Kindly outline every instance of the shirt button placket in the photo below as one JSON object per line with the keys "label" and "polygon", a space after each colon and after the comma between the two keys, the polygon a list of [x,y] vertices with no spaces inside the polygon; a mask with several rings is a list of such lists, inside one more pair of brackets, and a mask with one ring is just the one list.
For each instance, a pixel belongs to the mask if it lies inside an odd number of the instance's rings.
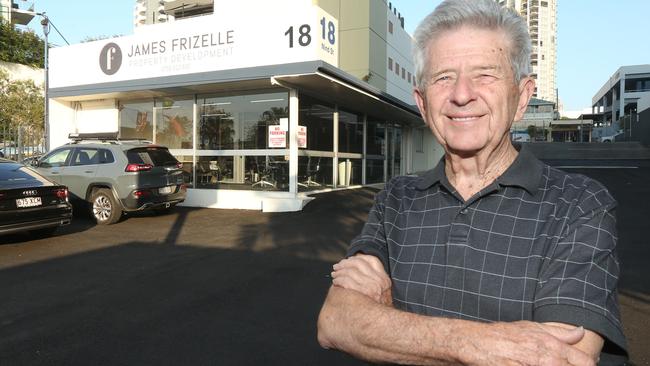
{"label": "shirt button placket", "polygon": [[459,211],[454,220],[451,227],[450,240],[455,243],[467,243],[468,236],[469,232],[469,225],[470,221],[468,215],[467,215],[469,211],[467,207],[462,207]]}

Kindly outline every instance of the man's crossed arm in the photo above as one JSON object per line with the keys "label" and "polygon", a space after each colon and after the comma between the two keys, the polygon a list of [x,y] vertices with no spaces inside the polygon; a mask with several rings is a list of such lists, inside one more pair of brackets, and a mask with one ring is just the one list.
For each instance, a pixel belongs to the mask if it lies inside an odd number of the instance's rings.
{"label": "man's crossed arm", "polygon": [[597,334],[581,327],[557,323],[539,323],[527,321],[485,323],[420,315],[393,309],[391,293],[392,284],[380,261],[374,256],[358,254],[336,264],[332,274],[333,282],[318,319],[318,340],[323,347],[338,349],[368,361],[408,364],[449,365],[457,364],[470,365],[595,365],[604,340]]}

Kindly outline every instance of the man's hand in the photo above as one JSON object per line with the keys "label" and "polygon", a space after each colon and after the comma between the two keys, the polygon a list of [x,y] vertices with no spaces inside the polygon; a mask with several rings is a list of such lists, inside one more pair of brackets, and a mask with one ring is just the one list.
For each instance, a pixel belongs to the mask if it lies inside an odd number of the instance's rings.
{"label": "man's hand", "polygon": [[377,302],[388,306],[392,306],[392,283],[383,266],[380,260],[373,255],[357,254],[354,256],[343,260],[333,266],[334,271],[332,273],[333,285],[347,289],[356,291],[365,295]]}
{"label": "man's hand", "polygon": [[596,365],[596,359],[574,346],[582,340],[585,335],[585,330],[581,327],[558,326],[527,321],[519,321],[517,322],[500,322],[481,325],[483,329],[463,341],[459,339],[458,345],[463,345],[462,356],[463,363],[468,364],[491,365],[580,365],[591,366]]}

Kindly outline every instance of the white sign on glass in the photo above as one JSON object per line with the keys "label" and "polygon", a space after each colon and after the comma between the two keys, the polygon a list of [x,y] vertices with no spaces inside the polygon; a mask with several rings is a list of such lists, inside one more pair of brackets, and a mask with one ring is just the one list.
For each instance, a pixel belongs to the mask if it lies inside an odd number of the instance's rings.
{"label": "white sign on glass", "polygon": [[305,126],[298,126],[297,133],[297,142],[298,148],[307,148],[307,127]]}
{"label": "white sign on glass", "polygon": [[286,148],[286,131],[283,131],[280,125],[269,125],[268,128],[268,148]]}

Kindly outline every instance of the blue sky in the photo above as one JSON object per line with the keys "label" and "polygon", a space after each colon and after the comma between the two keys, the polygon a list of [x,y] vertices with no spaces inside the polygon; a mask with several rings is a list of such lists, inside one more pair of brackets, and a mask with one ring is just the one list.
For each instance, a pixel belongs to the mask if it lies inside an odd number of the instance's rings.
{"label": "blue sky", "polygon": [[[647,16],[650,12],[650,0],[558,0],[558,84],[559,94],[566,110],[577,110],[590,107],[592,97],[598,90],[621,65],[650,64],[650,44],[648,40]],[[46,12],[56,26],[70,43],[77,43],[88,37],[123,35],[133,34],[133,15],[135,0],[88,1],[84,0],[36,0],[35,11]],[[389,0],[405,18],[405,29],[411,33],[419,21],[439,4],[440,0]],[[66,44],[52,28],[49,40],[60,46]],[[42,33],[40,24],[35,20],[30,24],[38,33]],[[35,1],[18,0],[22,7]]]}

